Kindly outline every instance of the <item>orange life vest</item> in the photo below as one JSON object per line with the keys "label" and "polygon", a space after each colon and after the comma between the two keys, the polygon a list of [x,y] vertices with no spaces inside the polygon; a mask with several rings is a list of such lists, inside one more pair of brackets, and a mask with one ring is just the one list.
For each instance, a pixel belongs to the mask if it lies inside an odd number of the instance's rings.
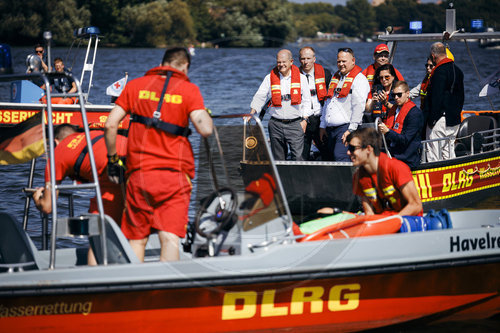
{"label": "orange life vest", "polygon": [[[358,74],[362,72],[362,69],[356,65],[348,74],[344,80],[344,83],[337,97],[340,98],[346,98],[351,91],[351,87],[353,83],[354,79]],[[328,89],[328,93],[327,97],[329,98],[333,97],[335,91],[339,82],[340,76],[340,71],[337,71],[332,78]]]}
{"label": "orange life vest", "polygon": [[[291,71],[291,79],[290,96],[292,105],[297,105],[301,103],[301,94],[300,75],[300,71],[298,67],[292,64]],[[280,74],[276,66],[270,73],[271,92],[272,96],[271,97],[273,106],[280,107],[282,106],[282,97],[280,79]]]}
{"label": "orange life vest", "polygon": [[428,91],[430,86],[431,78],[436,69],[440,66],[447,63],[452,62],[454,61],[448,58],[445,58],[439,62],[432,70],[429,76],[427,85],[426,89],[426,93]]}
{"label": "orange life vest", "polygon": [[315,81],[316,93],[317,97],[319,101],[323,101],[327,96],[327,94],[326,81],[324,68],[320,65],[315,63],[314,66]]}
{"label": "orange life vest", "polygon": [[416,106],[413,102],[409,100],[402,107],[398,115],[397,119],[395,119],[396,112],[397,108],[397,105],[394,105],[388,112],[387,120],[384,122],[388,128],[389,128],[395,131],[396,133],[401,134],[403,127],[404,121],[407,115],[412,108]]}
{"label": "orange life vest", "polygon": [[421,108],[423,107],[424,101],[425,98],[427,94],[427,90],[430,77],[430,74],[426,75],[421,84],[421,86],[419,92],[421,103]]}

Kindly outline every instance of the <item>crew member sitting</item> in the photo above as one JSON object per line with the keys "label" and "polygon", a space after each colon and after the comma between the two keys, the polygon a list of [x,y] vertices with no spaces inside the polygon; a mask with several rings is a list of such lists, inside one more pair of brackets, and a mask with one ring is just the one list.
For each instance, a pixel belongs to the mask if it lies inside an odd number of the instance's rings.
{"label": "crew member sitting", "polygon": [[[375,129],[366,127],[356,130],[348,135],[347,140],[349,142],[348,153],[354,165],[359,167],[353,177],[353,192],[361,197],[363,209],[366,215],[381,214],[397,214],[402,216],[415,215],[422,216],[423,207],[410,170],[406,164],[394,158],[390,159],[386,154],[380,151],[380,136]],[[318,210],[319,214],[334,214],[333,208],[326,207]]]}
{"label": "crew member sitting", "polygon": [[[65,93],[69,94],[77,92],[76,83],[72,79],[65,76],[61,76],[53,79],[51,83],[57,93]],[[67,97],[55,97],[51,98],[52,104],[75,104],[78,100],[77,98]],[[71,74],[71,72],[65,68],[62,58],[57,57],[54,61],[54,67],[57,73],[62,73]],[[42,103],[46,103],[46,95],[41,99]],[[41,89],[46,89],[43,85]]]}
{"label": "crew member sitting", "polygon": [[398,81],[394,84],[393,93],[395,103],[389,111],[386,120],[378,125],[378,129],[385,137],[387,141],[389,152],[396,158],[404,162],[410,167],[415,167],[419,165],[420,161],[419,150],[421,143],[421,133],[424,124],[423,113],[409,98],[409,85],[404,81]]}

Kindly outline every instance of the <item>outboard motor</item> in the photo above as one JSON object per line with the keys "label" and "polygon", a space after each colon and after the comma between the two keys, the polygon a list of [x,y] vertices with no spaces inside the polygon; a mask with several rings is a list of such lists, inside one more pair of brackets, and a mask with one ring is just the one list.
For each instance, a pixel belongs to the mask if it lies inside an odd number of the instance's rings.
{"label": "outboard motor", "polygon": [[7,44],[0,44],[0,74],[12,74],[13,72],[12,64],[11,51],[10,46]]}

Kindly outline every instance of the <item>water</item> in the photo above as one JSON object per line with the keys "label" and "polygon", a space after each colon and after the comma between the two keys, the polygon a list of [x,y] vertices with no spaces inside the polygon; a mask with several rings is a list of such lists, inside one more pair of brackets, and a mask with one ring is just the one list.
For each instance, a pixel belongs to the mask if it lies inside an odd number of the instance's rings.
{"label": "water", "polygon": [[[263,78],[275,64],[275,56],[278,49],[197,49],[189,73],[190,80],[200,87],[206,106],[212,110],[214,114],[241,113],[248,112],[250,103]],[[108,104],[111,97],[104,95],[107,86],[124,76],[126,71],[131,79],[141,76],[149,69],[159,64],[163,55],[164,49],[112,49],[102,48],[98,50],[93,81],[89,101],[94,104]],[[0,210],[11,213],[21,222],[23,213],[24,195],[21,190],[27,183],[29,164],[1,166],[0,173],[4,184],[0,189]],[[400,43],[393,63],[401,72],[411,87],[417,85],[425,74],[424,66],[429,50],[430,43]],[[464,43],[455,42],[450,44],[456,62],[464,73],[466,81],[465,87],[466,95],[464,110],[488,110],[492,108],[486,98],[479,98],[478,94],[482,87],[478,80]],[[469,46],[476,62],[480,75],[485,77],[497,70],[500,64],[500,50],[488,50],[479,48],[476,42],[470,42]],[[347,43],[319,43],[312,45],[316,50],[317,61],[334,72],[336,65],[336,55],[338,47],[345,47]],[[67,68],[72,68],[74,74],[80,78],[85,52],[84,48],[68,58],[67,49],[53,48],[51,57],[63,57]],[[348,45],[355,51],[357,64],[364,68],[373,62],[372,53],[377,43],[353,43]],[[32,52],[32,48],[14,47],[13,51],[14,73],[24,73],[26,55]],[[40,237],[39,212],[31,205],[29,231],[38,245]],[[80,190],[76,195],[76,214],[85,213],[88,207],[88,193]],[[44,159],[38,158],[35,179],[35,186],[43,186]],[[0,100],[9,101],[9,91],[6,85],[0,85]],[[295,56],[295,64],[299,64],[297,57],[300,45],[292,44],[288,46]],[[194,134],[191,138],[196,154],[199,137]],[[496,95],[492,100],[496,110],[500,105],[500,95]],[[62,199],[60,212],[66,212],[67,203]],[[88,85],[88,77],[83,84],[84,90]],[[189,216],[195,215],[192,210]]]}

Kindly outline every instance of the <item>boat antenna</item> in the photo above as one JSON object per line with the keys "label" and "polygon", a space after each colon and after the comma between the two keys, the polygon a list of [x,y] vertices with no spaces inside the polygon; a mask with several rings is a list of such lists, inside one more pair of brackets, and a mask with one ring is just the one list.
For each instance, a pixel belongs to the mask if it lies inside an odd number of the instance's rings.
{"label": "boat antenna", "polygon": [[52,34],[50,31],[46,31],[43,33],[43,37],[46,43],[47,55],[48,68],[48,72],[50,72],[52,71],[51,60],[51,48]]}

